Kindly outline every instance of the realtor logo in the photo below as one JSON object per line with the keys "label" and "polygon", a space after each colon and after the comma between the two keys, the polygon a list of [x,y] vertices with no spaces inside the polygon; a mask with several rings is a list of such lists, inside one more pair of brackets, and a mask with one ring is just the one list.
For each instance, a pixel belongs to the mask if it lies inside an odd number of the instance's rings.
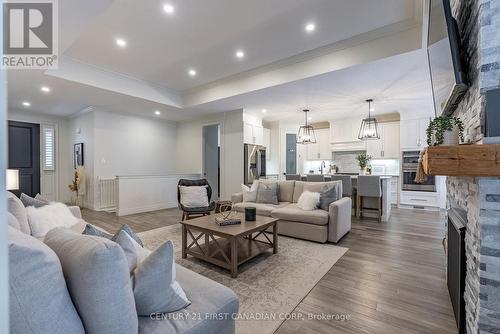
{"label": "realtor logo", "polygon": [[16,1],[12,1],[3,2],[3,41],[2,68],[15,69],[52,69],[57,68],[57,41],[57,7],[55,1],[49,1],[33,0],[29,2]]}

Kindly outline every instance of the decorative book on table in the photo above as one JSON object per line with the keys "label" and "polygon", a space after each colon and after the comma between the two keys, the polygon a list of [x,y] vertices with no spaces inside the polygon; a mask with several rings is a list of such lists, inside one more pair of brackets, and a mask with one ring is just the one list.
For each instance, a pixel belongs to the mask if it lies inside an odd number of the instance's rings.
{"label": "decorative book on table", "polygon": [[226,218],[216,217],[215,220],[216,223],[220,226],[234,225],[241,224],[241,219],[230,218]]}

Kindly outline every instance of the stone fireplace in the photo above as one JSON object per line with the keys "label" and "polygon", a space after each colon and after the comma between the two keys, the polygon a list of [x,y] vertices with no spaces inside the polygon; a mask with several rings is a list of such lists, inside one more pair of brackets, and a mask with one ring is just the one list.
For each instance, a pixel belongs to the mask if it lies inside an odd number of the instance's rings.
{"label": "stone fireplace", "polygon": [[[465,240],[466,256],[465,303],[466,333],[500,333],[500,178],[447,177],[447,195],[448,207],[459,207],[467,211],[467,224]],[[492,138],[485,138],[485,124],[486,96],[487,92],[500,88],[500,0],[451,0],[453,15],[457,20],[462,41],[463,59],[471,86],[453,115],[462,118],[465,126],[465,141],[471,143],[486,142]]]}

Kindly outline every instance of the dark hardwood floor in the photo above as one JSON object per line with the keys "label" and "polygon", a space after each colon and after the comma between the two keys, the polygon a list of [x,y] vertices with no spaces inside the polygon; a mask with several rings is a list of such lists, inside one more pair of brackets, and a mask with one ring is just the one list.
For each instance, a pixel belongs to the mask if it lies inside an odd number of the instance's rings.
{"label": "dark hardwood floor", "polygon": [[[368,219],[359,221],[353,217],[352,230],[339,244],[350,249],[318,283],[293,311],[294,316],[300,316],[301,320],[286,320],[276,332],[280,334],[293,333],[446,333],[457,333],[457,331],[445,280],[445,259],[442,242],[445,230],[443,217],[439,213],[416,210],[394,209],[390,221],[384,224]],[[112,232],[118,229],[125,222],[138,232],[173,224],[180,220],[181,214],[177,209],[172,209],[117,218],[114,214],[83,210],[84,219]],[[348,320],[327,320],[309,319],[309,315],[320,316],[338,315],[348,315]]]}

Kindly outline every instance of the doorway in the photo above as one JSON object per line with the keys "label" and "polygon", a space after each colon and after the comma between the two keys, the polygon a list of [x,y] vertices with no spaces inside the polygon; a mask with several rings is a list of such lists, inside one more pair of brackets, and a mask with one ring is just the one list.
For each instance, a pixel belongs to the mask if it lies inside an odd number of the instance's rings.
{"label": "doorway", "polygon": [[296,134],[286,134],[286,174],[297,174],[297,149]]}
{"label": "doorway", "polygon": [[218,124],[203,126],[203,173],[204,177],[208,182],[212,189],[213,194],[216,194],[217,198],[220,198],[220,125]]}
{"label": "doorway", "polygon": [[40,124],[35,124],[22,122],[8,121],[8,169],[19,169],[19,190],[12,192],[18,196],[23,193],[33,197],[40,192]]}

